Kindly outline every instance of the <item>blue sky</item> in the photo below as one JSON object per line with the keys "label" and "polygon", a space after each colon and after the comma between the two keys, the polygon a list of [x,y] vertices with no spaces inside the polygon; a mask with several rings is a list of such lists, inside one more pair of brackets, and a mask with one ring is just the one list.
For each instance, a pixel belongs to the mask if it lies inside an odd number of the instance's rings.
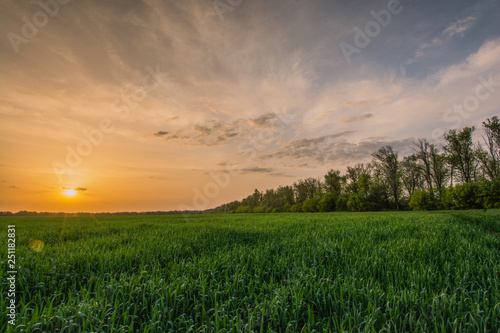
{"label": "blue sky", "polygon": [[[176,209],[183,205],[194,206],[193,198],[232,166],[230,180],[198,208],[207,208],[245,196],[256,188],[263,189],[290,183],[300,178],[323,175],[327,170],[370,160],[370,154],[382,145],[391,144],[405,156],[415,139],[423,137],[439,142],[441,133],[454,127],[479,126],[486,118],[499,114],[500,50],[500,1],[281,1],[159,1],[46,1],[48,12],[35,1],[3,1],[0,5],[0,26],[4,36],[0,42],[1,68],[0,112],[2,136],[0,140],[1,209],[72,210],[129,210]],[[370,42],[347,61],[340,47],[341,43],[355,45],[356,28],[363,30],[372,27]],[[112,129],[95,139],[85,152],[86,133],[95,133],[103,120],[112,122]],[[79,201],[65,202],[56,198],[63,188],[83,188]],[[398,9],[383,26],[376,22],[371,11],[378,13],[394,8]],[[158,84],[145,89],[145,78],[158,71]],[[38,23],[36,34],[24,25]],[[484,98],[473,100],[478,88]],[[70,150],[86,153],[68,157]]]}

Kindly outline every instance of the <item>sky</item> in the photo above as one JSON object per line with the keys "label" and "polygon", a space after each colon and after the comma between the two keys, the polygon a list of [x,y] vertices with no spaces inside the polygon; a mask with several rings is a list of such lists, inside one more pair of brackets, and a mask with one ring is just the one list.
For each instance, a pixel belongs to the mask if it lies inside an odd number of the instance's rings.
{"label": "sky", "polygon": [[287,0],[140,0],[75,1],[62,0],[20,1],[8,0],[0,2],[0,132],[0,210],[25,210],[78,212],[176,210],[193,209],[202,210],[245,197],[257,189],[262,190],[290,184],[301,178],[322,176],[329,170],[372,160],[370,154],[385,145],[392,145],[403,156],[410,153],[415,138],[425,138],[440,144],[444,130],[469,126],[481,127],[481,122],[500,112],[500,1],[420,0],[391,1]]}

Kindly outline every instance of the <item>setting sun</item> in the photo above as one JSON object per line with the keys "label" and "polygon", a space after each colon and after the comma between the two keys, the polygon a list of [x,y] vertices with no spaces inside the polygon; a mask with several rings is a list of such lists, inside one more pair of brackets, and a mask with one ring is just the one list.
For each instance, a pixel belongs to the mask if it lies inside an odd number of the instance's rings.
{"label": "setting sun", "polygon": [[77,192],[73,189],[65,189],[64,191],[64,195],[68,197],[72,197],[76,195]]}

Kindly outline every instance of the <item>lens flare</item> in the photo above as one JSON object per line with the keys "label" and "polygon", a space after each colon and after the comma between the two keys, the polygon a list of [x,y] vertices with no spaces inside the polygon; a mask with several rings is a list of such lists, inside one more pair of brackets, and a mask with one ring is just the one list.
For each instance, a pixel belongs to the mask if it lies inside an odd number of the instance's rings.
{"label": "lens flare", "polygon": [[42,251],[45,245],[44,241],[38,239],[34,239],[30,241],[29,246],[29,247],[35,251],[40,252]]}

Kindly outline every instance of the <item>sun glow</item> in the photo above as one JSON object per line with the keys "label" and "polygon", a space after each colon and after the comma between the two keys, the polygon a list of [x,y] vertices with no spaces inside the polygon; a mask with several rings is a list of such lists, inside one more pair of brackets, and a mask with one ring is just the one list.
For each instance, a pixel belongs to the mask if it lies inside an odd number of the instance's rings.
{"label": "sun glow", "polygon": [[72,197],[76,195],[78,193],[73,189],[65,189],[64,191],[64,195],[68,197]]}

